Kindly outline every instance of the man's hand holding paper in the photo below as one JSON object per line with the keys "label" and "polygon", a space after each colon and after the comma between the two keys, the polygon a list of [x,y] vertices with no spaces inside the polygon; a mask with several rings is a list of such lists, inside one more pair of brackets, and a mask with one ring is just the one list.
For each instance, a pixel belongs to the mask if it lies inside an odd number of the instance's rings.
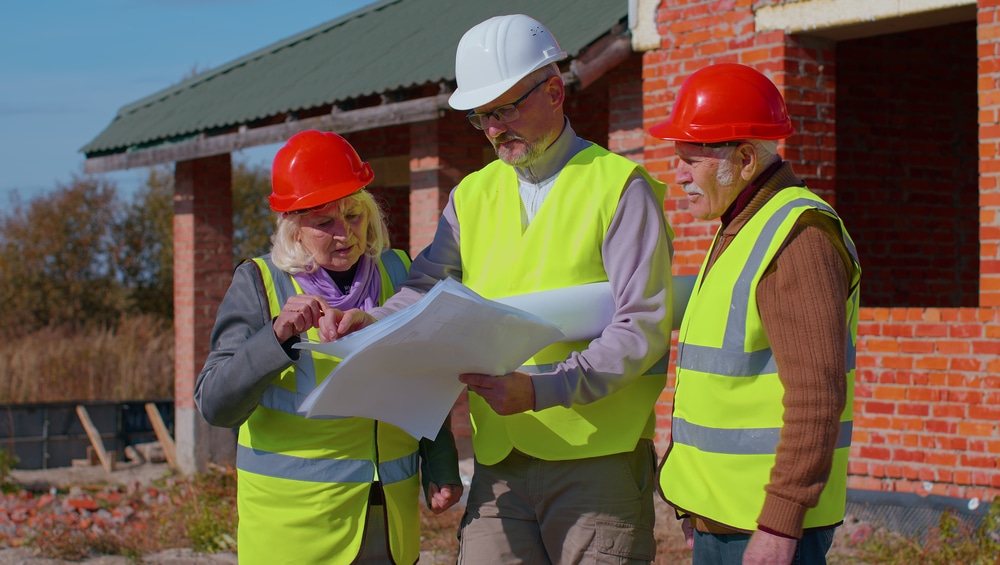
{"label": "man's hand holding paper", "polygon": [[503,375],[488,375],[476,373],[464,373],[459,376],[459,380],[468,386],[469,390],[481,396],[495,412],[501,415],[508,415],[520,413],[534,409],[535,398],[531,375],[518,371]]}

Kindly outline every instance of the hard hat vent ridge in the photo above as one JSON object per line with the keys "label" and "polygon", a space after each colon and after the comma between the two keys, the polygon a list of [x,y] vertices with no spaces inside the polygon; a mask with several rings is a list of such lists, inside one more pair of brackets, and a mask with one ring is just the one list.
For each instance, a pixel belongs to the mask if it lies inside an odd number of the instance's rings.
{"label": "hard hat vent ridge", "polygon": [[457,88],[448,101],[454,109],[466,110],[487,104],[496,99],[530,73],[567,56],[546,27],[534,19],[521,14],[494,17],[478,24],[466,32],[460,41],[456,55],[456,76]]}

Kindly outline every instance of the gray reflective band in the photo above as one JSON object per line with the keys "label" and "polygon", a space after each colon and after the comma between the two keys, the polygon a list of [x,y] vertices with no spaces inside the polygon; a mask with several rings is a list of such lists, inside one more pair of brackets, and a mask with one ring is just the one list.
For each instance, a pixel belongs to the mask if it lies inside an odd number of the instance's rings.
{"label": "gray reflective band", "polygon": [[[291,391],[271,384],[265,391],[260,402],[261,406],[284,413],[304,415],[297,410],[316,387],[316,377],[314,363],[311,355],[303,351],[295,365],[296,391]],[[268,255],[265,261],[270,273],[278,304],[283,306],[291,296],[297,294],[290,275],[276,268]],[[336,419],[341,417],[335,416],[316,419]],[[278,314],[272,312],[272,318]],[[302,333],[302,339],[308,339]]]}
{"label": "gray reflective band", "polygon": [[379,477],[382,483],[387,485],[407,480],[417,474],[419,462],[419,453],[416,451],[411,454],[394,460],[379,463]]}
{"label": "gray reflective band", "polygon": [[[682,342],[678,344],[678,368],[716,375],[737,377],[776,373],[777,367],[771,349],[748,352],[744,351],[746,339],[746,326],[752,284],[781,225],[794,209],[805,206],[821,210],[836,217],[834,210],[827,205],[808,198],[799,198],[785,204],[768,219],[760,235],[756,240],[734,286],[730,302],[729,314],[721,348],[697,345]],[[855,347],[848,327],[847,344],[847,355],[848,371],[855,367]],[[844,241],[853,259],[857,261],[856,247],[844,233]],[[851,297],[856,309],[857,293],[855,288]]]}
{"label": "gray reflective band", "polygon": [[737,351],[716,348],[685,343],[678,343],[678,359],[677,366],[683,369],[724,376],[739,377],[774,373],[778,372],[771,348],[748,353],[741,350]]}
{"label": "gray reflective band", "polygon": [[[259,405],[266,408],[286,413],[305,417],[305,412],[300,412],[299,408],[308,395],[288,390],[279,386],[271,384],[265,390],[260,401]],[[347,416],[323,415],[319,415],[309,418],[317,420],[331,420],[348,418]]]}
{"label": "gray reflective band", "polygon": [[[251,448],[241,445],[237,445],[237,466],[240,470],[271,477],[284,479],[326,483],[371,483],[375,478],[373,461],[353,459],[315,459],[303,458]],[[407,456],[388,462],[384,462],[379,465],[379,479],[385,484],[390,484],[408,479],[417,474],[419,453],[415,452]]]}
{"label": "gray reflective band", "polygon": [[[671,436],[673,443],[690,446],[702,452],[737,455],[775,455],[780,437],[781,428],[713,428],[692,424],[683,419],[675,417],[672,421]],[[840,422],[838,439],[836,449],[846,448],[850,446],[853,429],[853,421]]]}

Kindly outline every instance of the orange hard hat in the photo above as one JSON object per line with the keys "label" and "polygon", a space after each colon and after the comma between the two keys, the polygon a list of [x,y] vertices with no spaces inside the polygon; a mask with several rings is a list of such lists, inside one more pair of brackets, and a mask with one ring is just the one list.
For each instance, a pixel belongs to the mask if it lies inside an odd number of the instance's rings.
{"label": "orange hard hat", "polygon": [[375,175],[369,163],[363,162],[354,148],[342,137],[336,133],[308,130],[293,135],[276,154],[272,165],[271,176],[272,192],[269,199],[271,209],[277,212],[288,212],[316,207],[350,195],[372,182]]}
{"label": "orange hard hat", "polygon": [[687,78],[680,87],[671,112],[666,121],[652,126],[649,131],[651,135],[661,139],[693,143],[711,143],[749,139],[777,140],[791,136],[795,131],[787,112],[784,100],[775,86],[765,75],[746,65],[726,63],[703,67]]}

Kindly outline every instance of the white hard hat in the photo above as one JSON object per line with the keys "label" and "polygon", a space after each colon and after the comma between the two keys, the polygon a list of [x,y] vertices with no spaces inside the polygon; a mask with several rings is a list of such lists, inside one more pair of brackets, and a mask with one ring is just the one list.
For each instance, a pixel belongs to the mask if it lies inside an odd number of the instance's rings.
{"label": "white hard hat", "polygon": [[497,98],[530,73],[549,64],[566,58],[566,54],[546,27],[536,20],[526,15],[516,14],[493,17],[478,24],[465,33],[459,43],[456,56],[456,73],[457,89],[449,99],[449,105],[458,110],[466,110],[487,104]]}

